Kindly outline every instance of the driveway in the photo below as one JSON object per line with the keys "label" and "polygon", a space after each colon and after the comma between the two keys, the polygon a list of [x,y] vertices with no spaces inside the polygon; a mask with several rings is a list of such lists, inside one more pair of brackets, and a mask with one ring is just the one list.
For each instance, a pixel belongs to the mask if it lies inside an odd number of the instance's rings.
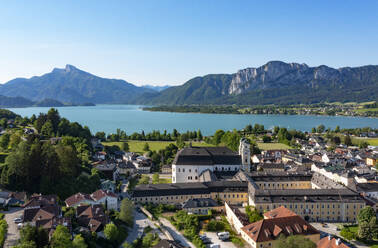
{"label": "driveway", "polygon": [[176,241],[178,240],[182,246],[194,248],[196,247],[182,235],[168,220],[162,217],[163,218],[159,218],[160,222],[161,222]]}
{"label": "driveway", "polygon": [[238,248],[230,241],[221,241],[218,237],[215,232],[205,232],[204,234],[208,237],[213,244],[219,244],[221,248]]}
{"label": "driveway", "polygon": [[5,248],[10,247],[16,246],[20,238],[20,234],[18,228],[17,230],[17,225],[18,224],[14,223],[14,219],[21,216],[22,214],[22,208],[13,208],[12,210],[2,212],[5,214],[5,219],[7,222],[8,226],[8,230],[6,238],[4,245]]}
{"label": "driveway", "polygon": [[154,224],[150,219],[148,219],[146,215],[137,211],[134,211],[134,225],[132,229],[129,233],[127,239],[126,237],[126,242],[131,243],[142,235],[145,227],[149,226],[158,234],[161,239],[165,239],[167,238]]}

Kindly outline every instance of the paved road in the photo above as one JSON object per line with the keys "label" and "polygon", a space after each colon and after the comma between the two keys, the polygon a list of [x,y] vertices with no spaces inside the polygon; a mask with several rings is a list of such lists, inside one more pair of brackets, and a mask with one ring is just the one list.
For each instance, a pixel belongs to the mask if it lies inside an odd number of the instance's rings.
{"label": "paved road", "polygon": [[158,229],[157,228],[151,220],[147,218],[144,214],[137,211],[134,211],[134,225],[131,231],[130,231],[126,240],[126,242],[131,243],[142,235],[145,227],[149,226],[158,234],[161,239],[167,239],[167,237]]}
{"label": "paved road", "polygon": [[176,241],[178,240],[183,246],[188,247],[195,248],[195,246],[182,235],[168,220],[164,218],[161,218],[159,219],[161,222]]}
{"label": "paved road", "polygon": [[[327,223],[326,227],[323,227],[321,223],[310,223],[312,226],[321,232],[321,238],[330,234],[330,235],[338,237],[343,237],[340,235],[340,231],[337,230],[337,224],[333,223]],[[360,242],[353,240],[355,241],[349,241],[349,244],[347,244],[352,246],[353,247],[362,248],[366,248],[370,247]]]}
{"label": "paved road", "polygon": [[220,240],[216,234],[215,232],[205,232],[204,234],[208,237],[213,244],[219,244],[221,248],[237,248],[231,241],[227,241],[225,242]]}
{"label": "paved road", "polygon": [[5,215],[5,220],[7,221],[8,225],[8,230],[4,246],[5,248],[10,247],[16,246],[18,242],[20,237],[19,231],[17,228],[17,224],[14,223],[14,219],[21,216],[22,214],[22,209],[20,208],[13,208],[13,209],[3,212]]}

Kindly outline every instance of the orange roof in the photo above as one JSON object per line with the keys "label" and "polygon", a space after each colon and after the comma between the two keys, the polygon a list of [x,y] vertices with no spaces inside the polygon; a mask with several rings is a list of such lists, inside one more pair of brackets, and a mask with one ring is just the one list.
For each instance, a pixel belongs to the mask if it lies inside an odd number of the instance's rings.
{"label": "orange roof", "polygon": [[263,242],[278,239],[281,234],[286,236],[293,235],[307,235],[318,234],[319,232],[298,215],[293,216],[265,219],[253,223],[243,227],[242,230],[256,242]]}
{"label": "orange roof", "polygon": [[283,206],[281,206],[268,212],[264,213],[264,218],[266,219],[279,218],[283,217],[298,216],[294,212],[288,209]]}
{"label": "orange roof", "polygon": [[317,248],[348,248],[348,246],[343,243],[338,239],[334,238],[332,238],[329,236],[327,237],[325,237],[318,241],[317,246]]}

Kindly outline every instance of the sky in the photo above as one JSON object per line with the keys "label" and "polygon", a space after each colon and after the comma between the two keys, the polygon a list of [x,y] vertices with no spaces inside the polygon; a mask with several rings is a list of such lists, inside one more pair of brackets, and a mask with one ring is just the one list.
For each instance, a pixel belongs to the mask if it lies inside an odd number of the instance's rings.
{"label": "sky", "polygon": [[240,69],[260,66],[272,60],[305,63],[310,66],[327,65],[333,67],[358,66],[378,63],[378,1],[320,0],[315,1],[291,0],[280,1],[224,0],[144,0],[126,1],[64,0],[26,1],[2,0],[0,6],[0,83],[4,83],[17,77],[31,77],[49,72],[54,68],[64,68],[66,64],[71,64],[81,69],[102,77],[123,79],[137,85],[179,85],[194,77],[214,73],[233,73]]}

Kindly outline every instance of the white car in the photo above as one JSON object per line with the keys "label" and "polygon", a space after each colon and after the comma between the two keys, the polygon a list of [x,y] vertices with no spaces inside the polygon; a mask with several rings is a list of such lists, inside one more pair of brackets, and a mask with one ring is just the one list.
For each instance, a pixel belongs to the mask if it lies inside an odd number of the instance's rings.
{"label": "white car", "polygon": [[23,228],[23,223],[19,223],[17,226],[18,230],[19,229]]}
{"label": "white car", "polygon": [[20,217],[14,219],[14,223],[22,223],[22,218],[18,218]]}

